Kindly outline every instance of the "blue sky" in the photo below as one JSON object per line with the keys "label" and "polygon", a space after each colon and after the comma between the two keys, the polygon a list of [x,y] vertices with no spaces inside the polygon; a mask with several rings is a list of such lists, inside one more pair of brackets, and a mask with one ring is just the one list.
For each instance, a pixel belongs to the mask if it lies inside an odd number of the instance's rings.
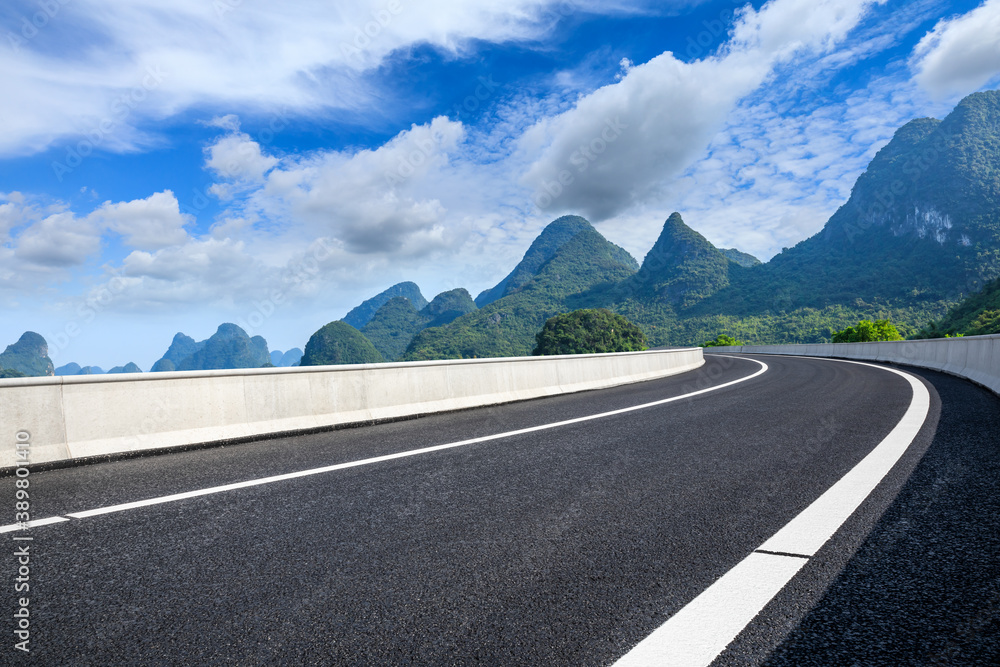
{"label": "blue sky", "polygon": [[54,363],[111,366],[135,361],[146,371],[180,330],[200,341],[228,320],[266,338],[273,350],[303,347],[311,332],[393,283],[413,279],[428,297],[461,286],[474,295],[502,279],[546,223],[567,212],[583,215],[641,261],[673,210],[717,245],[749,251],[764,260],[818,231],[849,194],[853,182],[898,126],[915,117],[945,115],[963,95],[1000,85],[1000,1],[890,0],[688,0],[665,2],[375,0],[368,2],[149,0],[113,4],[87,0],[12,1],[0,8],[0,282],[0,346],[33,329],[47,338]]}

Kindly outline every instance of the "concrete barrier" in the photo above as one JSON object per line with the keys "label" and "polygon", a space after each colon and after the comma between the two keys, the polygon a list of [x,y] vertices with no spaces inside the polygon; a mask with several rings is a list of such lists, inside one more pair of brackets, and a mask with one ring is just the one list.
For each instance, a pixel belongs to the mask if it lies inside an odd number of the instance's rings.
{"label": "concrete barrier", "polygon": [[969,379],[1000,395],[1000,335],[940,339],[888,342],[755,346],[742,346],[707,348],[707,352],[736,352],[814,356],[887,362],[932,369]]}
{"label": "concrete barrier", "polygon": [[704,364],[701,348],[613,354],[442,361],[294,368],[279,368],[7,379],[0,381],[0,422],[3,426],[0,469],[15,466],[15,434],[23,430],[31,434],[30,463],[43,463],[257,437],[419,415],[602,388],[663,377],[695,369]]}

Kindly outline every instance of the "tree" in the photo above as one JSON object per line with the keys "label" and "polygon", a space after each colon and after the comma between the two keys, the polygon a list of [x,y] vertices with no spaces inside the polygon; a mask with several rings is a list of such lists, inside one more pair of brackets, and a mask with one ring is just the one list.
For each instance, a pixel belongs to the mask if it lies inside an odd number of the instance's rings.
{"label": "tree", "polygon": [[646,350],[648,346],[645,336],[639,327],[624,318],[605,309],[582,309],[552,317],[547,320],[541,331],[536,336],[536,347],[531,354],[536,355],[587,354]]}
{"label": "tree", "polygon": [[366,337],[344,321],[335,321],[326,325],[313,334],[306,346],[300,365],[305,366],[378,363],[385,361],[382,356]]}
{"label": "tree", "polygon": [[703,343],[700,347],[734,346],[741,346],[746,344],[725,334],[719,334],[714,340]]}
{"label": "tree", "polygon": [[832,339],[834,343],[889,341],[904,340],[896,328],[889,320],[878,320],[874,322],[867,320],[860,320],[857,325],[835,333]]}

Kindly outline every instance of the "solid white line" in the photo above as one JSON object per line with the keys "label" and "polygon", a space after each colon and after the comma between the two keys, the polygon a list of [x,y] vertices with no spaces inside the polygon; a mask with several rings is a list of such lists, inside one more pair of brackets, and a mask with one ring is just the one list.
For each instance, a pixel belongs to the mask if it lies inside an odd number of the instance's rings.
{"label": "solid white line", "polygon": [[759,612],[806,563],[805,559],[764,554],[752,553],[682,609],[645,640],[616,663],[616,667],[678,666],[709,665]]}
{"label": "solid white line", "polygon": [[715,386],[681,395],[648,403],[587,416],[450,443],[317,468],[181,493],[72,513],[65,515],[78,519],[154,505],[272,483],[413,456],[540,431],[613,416],[679,401],[751,380],[766,372],[769,368],[764,362],[754,359],[746,359],[760,365],[761,369],[751,375]]}
{"label": "solid white line", "polygon": [[[636,667],[642,665],[661,665],[688,667],[704,667],[711,664],[766,605],[796,574],[808,562],[805,558],[772,554],[752,553],[679,611],[616,663],[615,667]],[[758,548],[762,550],[812,556],[833,535],[890,471],[916,437],[929,412],[930,396],[924,384],[912,375],[890,368],[859,362],[818,358],[825,360],[868,366],[897,374],[909,381],[913,394],[910,405],[901,420],[878,446],[815,501]]]}
{"label": "solid white line", "polygon": [[13,524],[0,526],[0,534],[24,529],[28,529],[57,523],[70,520],[63,517],[49,517],[46,518],[30,521],[25,524]]}

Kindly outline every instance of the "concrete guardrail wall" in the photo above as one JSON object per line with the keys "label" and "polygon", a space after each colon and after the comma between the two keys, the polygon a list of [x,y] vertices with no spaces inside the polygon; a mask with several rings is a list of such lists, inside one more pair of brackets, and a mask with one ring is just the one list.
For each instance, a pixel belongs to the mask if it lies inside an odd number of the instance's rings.
{"label": "concrete guardrail wall", "polygon": [[1000,395],[1000,335],[940,339],[888,342],[756,346],[741,346],[708,348],[708,352],[735,352],[828,357],[896,363],[937,370],[969,379]]}
{"label": "concrete guardrail wall", "polygon": [[0,381],[0,422],[4,429],[0,445],[0,468],[15,467],[15,435],[23,430],[30,434],[30,463],[40,463],[249,438],[474,407],[613,386],[668,376],[699,368],[704,362],[701,348],[631,353],[333,366],[4,379]]}

